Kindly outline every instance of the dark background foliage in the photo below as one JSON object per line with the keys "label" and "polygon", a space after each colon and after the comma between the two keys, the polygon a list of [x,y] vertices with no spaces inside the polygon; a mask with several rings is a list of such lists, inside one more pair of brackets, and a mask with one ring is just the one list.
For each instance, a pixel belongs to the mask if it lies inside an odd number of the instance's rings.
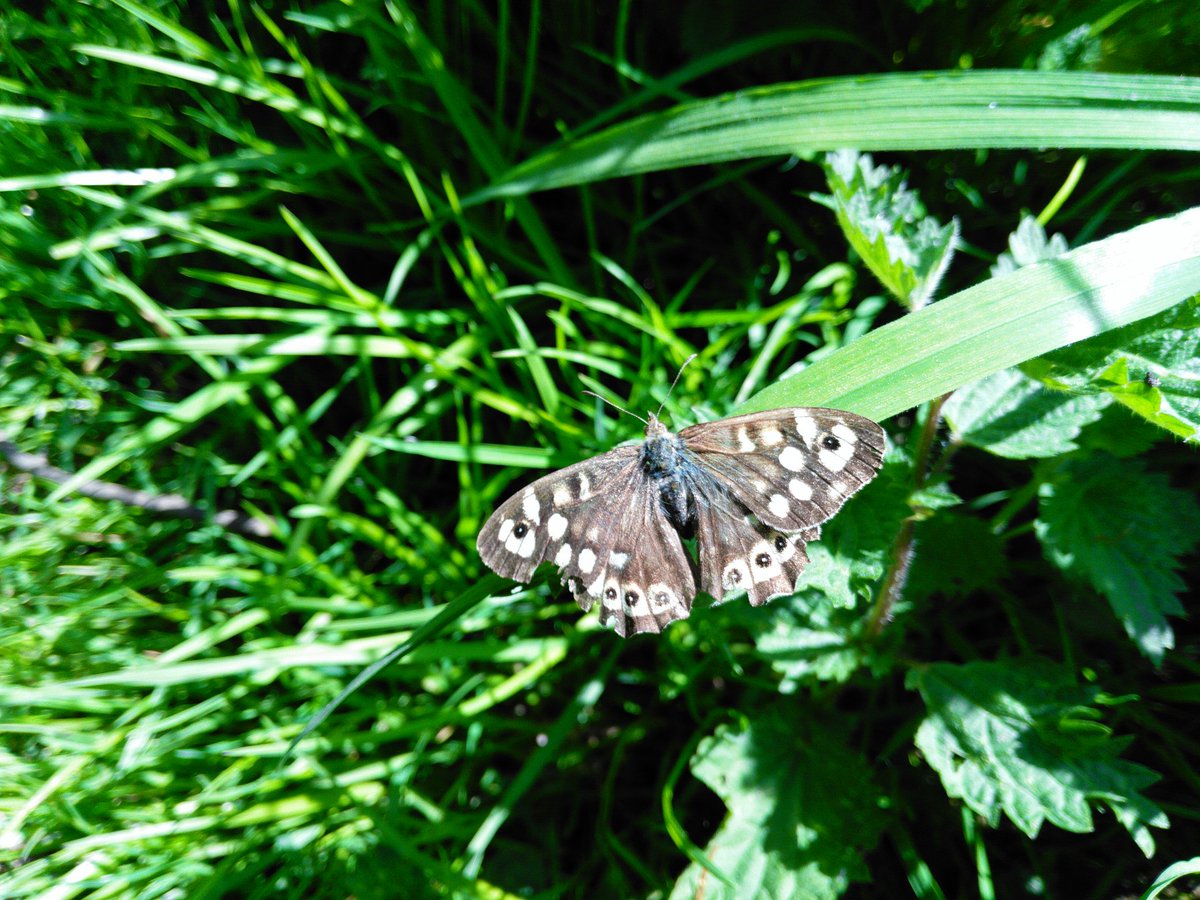
{"label": "dark background foliage", "polygon": [[[1180,150],[1023,148],[945,149],[842,158],[867,181],[880,164],[902,167],[876,195],[824,154],[770,155],[628,175],[496,201],[471,196],[560,143],[700,98],[780,84],[888,73],[996,70],[1194,75],[1200,35],[1192,3],[615,4],[119,3],[0,9],[0,236],[0,441],[0,768],[0,894],[34,897],[67,880],[84,896],[837,896],[1134,896],[1197,846],[1197,631],[1187,612],[1200,532],[1194,447],[1179,439],[1197,425],[1194,301],[1064,349],[887,418],[893,449],[882,476],[829,525],[796,597],[755,611],[741,601],[705,607],[661,635],[620,642],[576,610],[549,576],[514,594],[480,565],[473,538],[494,505],[533,476],[637,436],[637,426],[582,394],[595,389],[636,411],[657,407],[682,360],[699,351],[666,409],[675,426],[722,415],[812,360],[837,356],[865,332],[917,317],[880,274],[891,264],[940,298],[985,281],[1005,251],[1022,265],[1196,206],[1193,154]],[[445,611],[461,613],[356,692],[276,770],[291,739],[364,666]],[[864,138],[909,106],[900,96],[893,111],[863,110]],[[157,511],[149,498],[176,496],[193,518]],[[258,532],[213,517],[219,509],[246,514]],[[931,235],[957,219],[957,242]]]}

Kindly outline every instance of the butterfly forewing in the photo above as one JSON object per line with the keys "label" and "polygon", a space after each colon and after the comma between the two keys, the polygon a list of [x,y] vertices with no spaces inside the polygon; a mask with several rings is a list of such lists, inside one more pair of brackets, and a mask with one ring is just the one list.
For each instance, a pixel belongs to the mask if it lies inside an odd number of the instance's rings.
{"label": "butterfly forewing", "polygon": [[871,420],[845,411],[820,408],[788,408],[749,414],[687,427],[679,435],[699,466],[713,476],[764,525],[786,532],[804,531],[830,518],[850,496],[872,479],[880,467],[884,448],[883,428]]}
{"label": "butterfly forewing", "polygon": [[602,524],[620,494],[627,490],[636,469],[639,452],[637,447],[622,447],[546,476],[523,489],[508,500],[491,516],[478,536],[477,548],[483,561],[501,576],[527,583],[541,562],[553,561],[563,569],[582,547],[570,544],[595,526],[598,532]]}

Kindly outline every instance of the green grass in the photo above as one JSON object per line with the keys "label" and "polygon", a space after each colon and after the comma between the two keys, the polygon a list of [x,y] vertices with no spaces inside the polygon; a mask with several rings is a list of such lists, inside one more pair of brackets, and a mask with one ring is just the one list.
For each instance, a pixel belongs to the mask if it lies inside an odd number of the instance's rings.
{"label": "green grass", "polygon": [[[1199,71],[1200,18],[1188,3],[1052,4],[1032,16],[1005,7],[885,5],[868,17],[809,3],[750,18],[736,3],[679,6],[147,4],[116,2],[0,11],[0,894],[6,897],[1135,896],[1197,873],[1200,668],[1192,597],[1200,532],[1195,442],[1200,422]],[[518,588],[485,570],[473,549],[479,528],[499,502],[531,478],[640,434],[587,390],[636,412],[659,407],[680,364],[694,354],[663,414],[675,426],[778,405],[835,405],[882,420],[892,445],[882,475],[827,526],[796,596],[762,608],[706,602],[661,635],[621,641],[579,610],[548,573]],[[394,649],[394,660],[343,697],[354,678]]]}

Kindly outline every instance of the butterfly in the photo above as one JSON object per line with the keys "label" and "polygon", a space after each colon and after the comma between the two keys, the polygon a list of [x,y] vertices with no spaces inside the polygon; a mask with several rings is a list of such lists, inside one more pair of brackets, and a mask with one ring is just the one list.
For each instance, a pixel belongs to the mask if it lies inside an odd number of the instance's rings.
{"label": "butterfly", "polygon": [[[879,472],[884,450],[884,431],[877,423],[851,412],[824,408],[798,407],[762,411],[694,425],[674,434],[653,414],[649,414],[642,444],[619,447],[546,476],[517,492],[492,514],[477,537],[477,548],[484,563],[501,576],[527,583],[539,565],[550,561],[585,612],[600,603],[600,620],[623,637],[642,632],[660,632],[668,623],[689,616],[698,587],[715,599],[743,589],[754,607],[795,592],[797,579],[807,563],[806,542],[818,538],[821,525]],[[684,549],[684,538],[696,538],[698,568]]]}

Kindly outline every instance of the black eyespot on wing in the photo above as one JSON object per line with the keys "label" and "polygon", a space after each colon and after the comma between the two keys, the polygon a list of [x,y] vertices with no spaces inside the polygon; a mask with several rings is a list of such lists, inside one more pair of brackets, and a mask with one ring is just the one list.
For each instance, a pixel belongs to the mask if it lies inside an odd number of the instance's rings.
{"label": "black eyespot on wing", "polygon": [[635,604],[639,598],[639,596],[637,592],[633,590],[629,590],[625,592],[624,597],[625,602],[631,604]]}
{"label": "black eyespot on wing", "polygon": [[771,556],[764,552],[758,554],[755,558],[755,563],[761,568],[768,568],[771,563]]}
{"label": "black eyespot on wing", "polygon": [[824,448],[831,451],[837,450],[841,445],[841,441],[836,437],[832,435],[827,435],[822,438],[821,443]]}
{"label": "black eyespot on wing", "polygon": [[609,600],[615,599],[617,595],[616,589],[612,587],[608,587],[604,593],[605,598]]}
{"label": "black eyespot on wing", "polygon": [[514,536],[521,539],[528,531],[528,527],[526,523],[522,522],[517,524],[513,531]]}
{"label": "black eyespot on wing", "polygon": [[782,552],[787,546],[788,540],[783,534],[777,534],[774,540],[774,545],[777,551]]}

